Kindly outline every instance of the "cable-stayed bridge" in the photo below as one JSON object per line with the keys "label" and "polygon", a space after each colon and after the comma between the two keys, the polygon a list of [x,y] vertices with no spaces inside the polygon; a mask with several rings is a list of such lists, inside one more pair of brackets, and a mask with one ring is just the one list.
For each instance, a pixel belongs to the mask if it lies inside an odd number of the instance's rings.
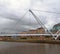
{"label": "cable-stayed bridge", "polygon": [[[11,33],[7,33],[5,34],[6,33],[0,34],[0,36],[51,36],[56,39],[60,36],[60,34],[56,34],[58,33],[54,34],[49,30],[47,28],[41,21],[34,13],[32,10],[28,10],[33,16],[39,25],[44,28],[44,29],[48,31],[47,35],[46,33],[44,34],[37,34],[39,33],[33,34],[19,34]],[[22,18],[26,15],[27,14],[25,14]]]}

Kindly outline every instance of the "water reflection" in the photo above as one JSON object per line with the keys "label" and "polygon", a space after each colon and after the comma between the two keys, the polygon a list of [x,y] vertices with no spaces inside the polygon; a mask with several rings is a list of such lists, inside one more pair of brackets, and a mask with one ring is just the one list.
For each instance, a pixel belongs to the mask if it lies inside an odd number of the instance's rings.
{"label": "water reflection", "polygon": [[10,42],[0,42],[0,54],[60,54],[60,45],[54,44],[47,44],[35,43],[22,43]]}

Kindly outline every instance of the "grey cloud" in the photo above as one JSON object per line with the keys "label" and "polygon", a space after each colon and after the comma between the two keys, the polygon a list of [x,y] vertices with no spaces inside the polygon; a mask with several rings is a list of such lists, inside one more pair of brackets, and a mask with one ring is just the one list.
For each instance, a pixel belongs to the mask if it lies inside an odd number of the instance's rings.
{"label": "grey cloud", "polygon": [[[25,17],[24,18],[20,18],[25,14],[26,10],[23,11],[22,9],[22,11],[18,9],[12,9],[8,7],[8,2],[6,3],[2,2],[2,4],[0,1],[0,15],[3,19],[4,18],[11,20],[6,24],[1,25],[0,23],[1,28],[0,26],[0,31],[6,32],[4,31],[8,32],[12,31],[10,32],[17,32],[24,31],[28,30],[32,28],[36,28],[42,25],[38,25],[38,23],[37,22],[31,14],[31,13],[27,13]],[[52,0],[54,1],[50,0],[31,0],[31,4],[30,8],[32,9],[36,8],[34,9],[40,9],[44,11],[45,11],[48,10],[46,11],[59,12],[60,10],[60,6],[59,8],[60,2],[59,0]],[[57,23],[60,23],[60,14],[48,13],[45,12],[41,13],[43,12],[33,11],[36,15],[37,17],[38,15],[38,18],[42,21],[44,25],[51,23],[47,21],[49,21],[50,18],[52,21],[53,21],[53,22],[52,26],[53,25]],[[30,14],[30,16],[28,15]],[[46,1],[47,1],[47,2],[46,3]],[[1,18],[0,17],[0,19],[1,19]],[[52,19],[52,18],[53,18],[54,19]],[[12,22],[11,23],[11,21],[12,21]],[[3,22],[2,21],[2,23],[3,23]],[[49,28],[50,28],[50,27],[49,26]]]}

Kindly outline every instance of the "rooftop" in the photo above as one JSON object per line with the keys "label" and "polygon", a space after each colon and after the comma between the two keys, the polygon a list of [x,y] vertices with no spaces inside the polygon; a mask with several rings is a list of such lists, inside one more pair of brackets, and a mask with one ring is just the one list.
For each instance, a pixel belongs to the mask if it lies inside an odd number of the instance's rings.
{"label": "rooftop", "polygon": [[60,23],[56,24],[55,23],[54,28],[56,26],[60,26]]}

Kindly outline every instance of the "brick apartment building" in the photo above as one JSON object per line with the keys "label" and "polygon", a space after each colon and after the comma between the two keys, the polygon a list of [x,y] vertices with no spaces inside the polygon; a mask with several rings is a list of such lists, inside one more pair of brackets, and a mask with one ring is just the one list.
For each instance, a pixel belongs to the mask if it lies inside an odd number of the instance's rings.
{"label": "brick apartment building", "polygon": [[[38,28],[34,30],[25,31],[20,33],[21,34],[44,34],[45,32],[45,30],[41,27],[42,28]],[[19,38],[24,37],[30,38],[43,40],[45,37],[43,36],[22,36]]]}

